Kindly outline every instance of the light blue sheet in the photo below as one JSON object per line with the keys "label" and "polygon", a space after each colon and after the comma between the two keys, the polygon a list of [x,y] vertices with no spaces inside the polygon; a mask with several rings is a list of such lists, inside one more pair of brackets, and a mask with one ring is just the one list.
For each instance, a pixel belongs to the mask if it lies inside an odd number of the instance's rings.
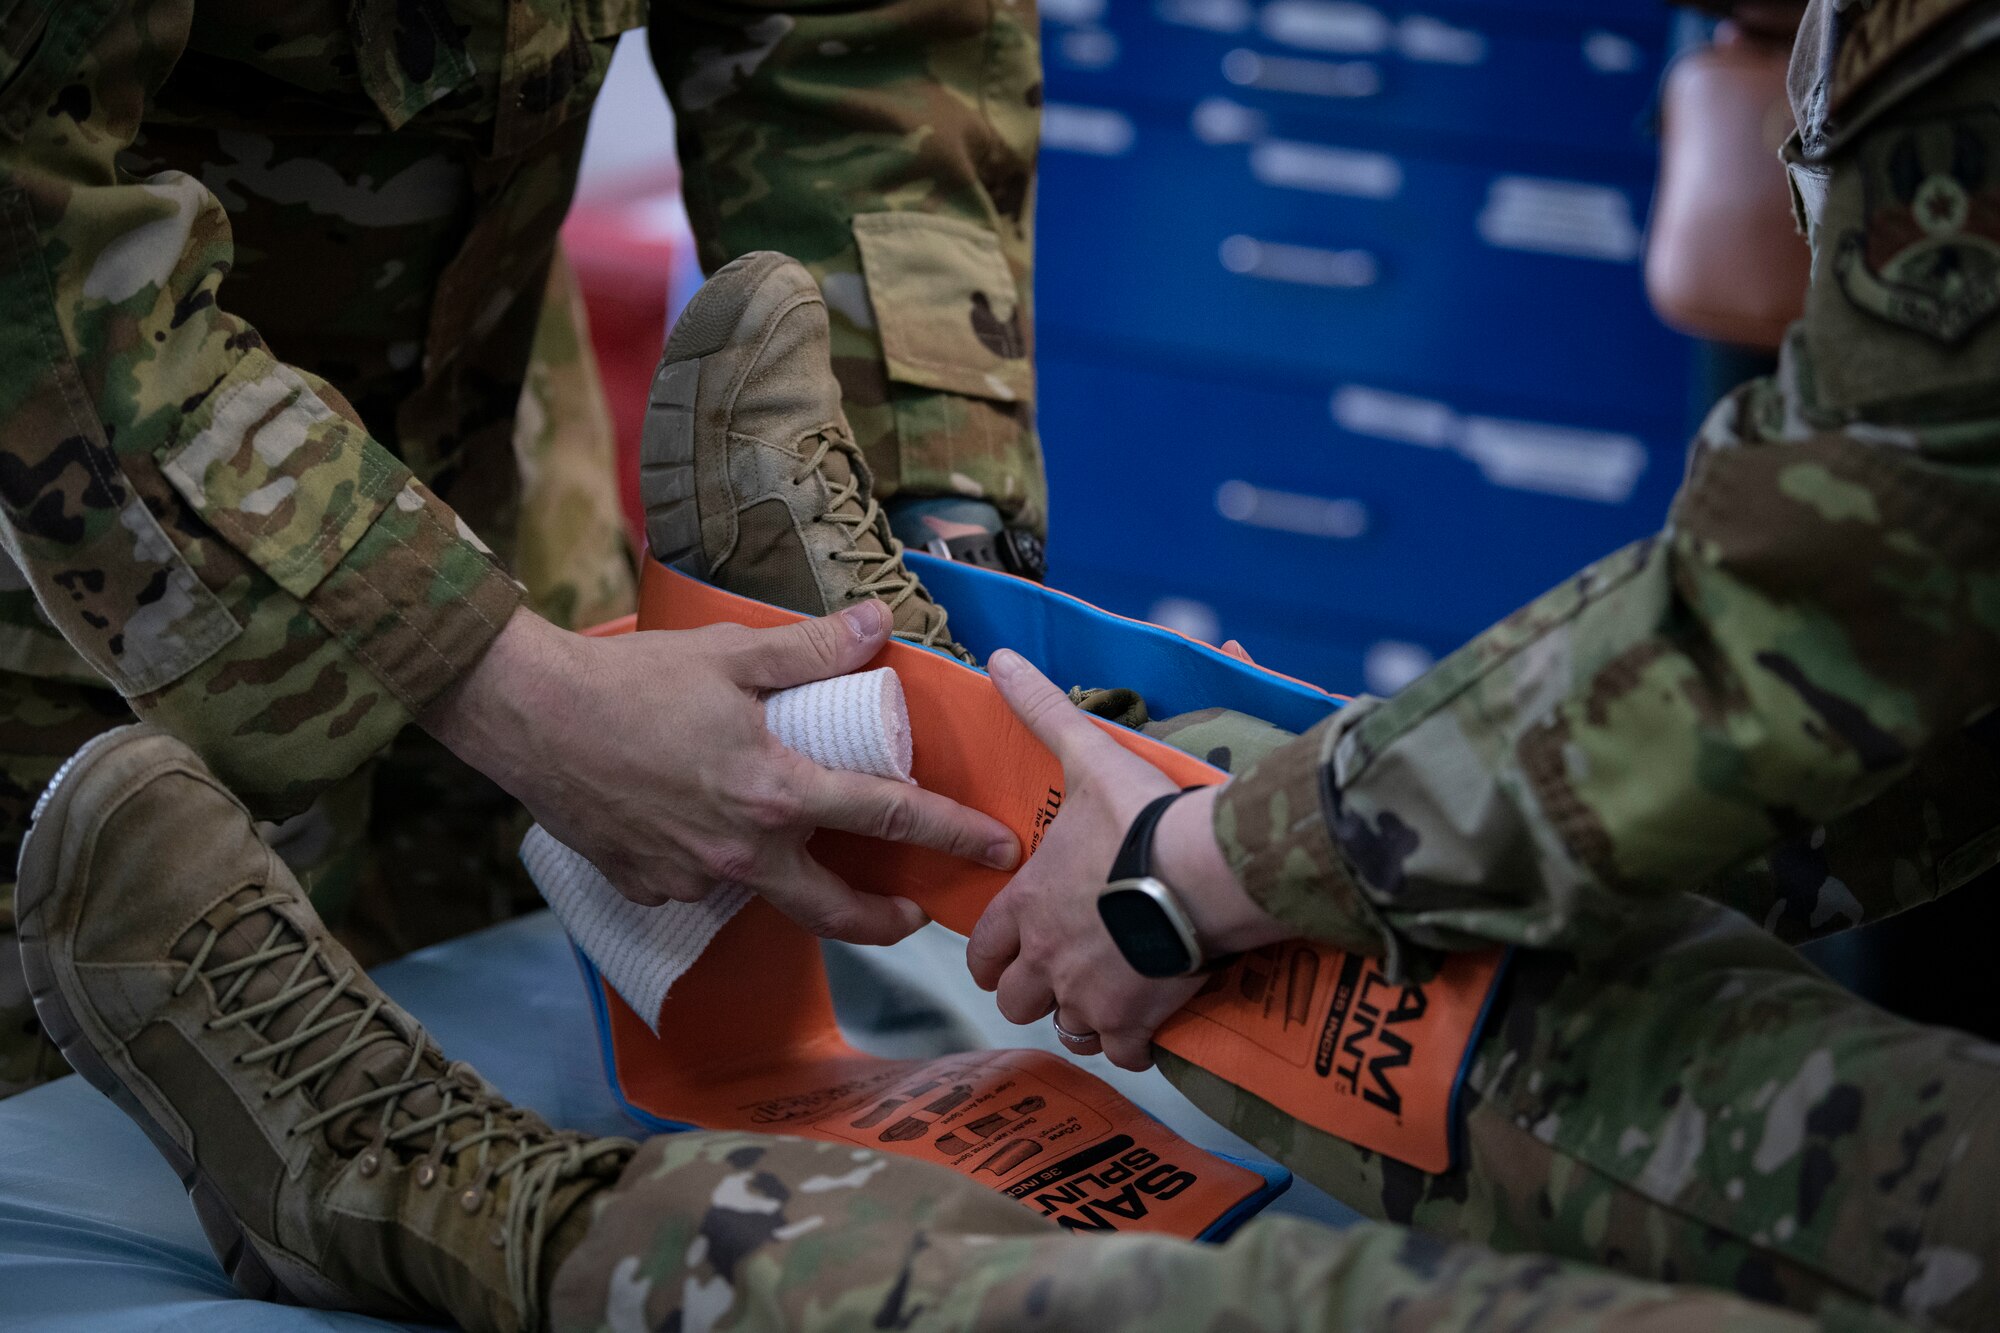
{"label": "light blue sheet", "polygon": [[[167,1329],[204,1333],[302,1333],[306,1330],[379,1330],[395,1327],[372,1319],[252,1303],[236,1297],[213,1259],[176,1178],[135,1126],[80,1079],[72,1077],[0,1103],[0,1329],[7,1333],[134,1333]],[[602,1133],[632,1133],[609,1092],[584,991],[567,938],[546,912],[410,956],[376,973],[384,988],[428,1026],[449,1055],[470,1061],[506,1094],[542,1112],[554,1124]],[[842,950],[833,971],[844,1024],[858,1043],[884,1054],[922,1056],[945,1046],[1041,1044],[1047,1028],[1011,1029],[963,976],[962,941],[933,929],[889,950]],[[1245,1153],[1245,1146],[1205,1120],[1157,1077],[1125,1075],[1096,1058],[1089,1065],[1151,1111],[1206,1147]],[[1350,1214],[1302,1182],[1273,1209],[1337,1221]]]}

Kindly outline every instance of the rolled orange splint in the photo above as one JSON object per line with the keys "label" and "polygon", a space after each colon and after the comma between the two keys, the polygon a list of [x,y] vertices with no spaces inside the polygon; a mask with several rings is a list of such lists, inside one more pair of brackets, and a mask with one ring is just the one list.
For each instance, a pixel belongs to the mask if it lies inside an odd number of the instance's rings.
{"label": "rolled orange splint", "polygon": [[[1154,1230],[1217,1238],[1284,1188],[1284,1172],[1260,1172],[1193,1147],[1074,1063],[1040,1051],[983,1051],[925,1061],[892,1061],[859,1053],[839,1033],[817,941],[757,899],[733,917],[670,992],[650,1025],[587,967],[614,1089],[631,1112],[658,1128],[728,1128],[804,1134],[931,1160],[986,1182],[1073,1230]],[[1299,940],[1250,954],[1216,976],[1156,1037],[1159,1045],[1320,1129],[1432,1172],[1452,1164],[1459,1083],[1505,955],[1458,955],[1429,983],[1392,985],[1372,960]],[[916,782],[1001,819],[1031,852],[1064,800],[1061,765],[1019,722],[983,673],[926,649],[892,641],[870,666],[895,669],[909,704]],[[966,934],[1009,875],[929,851],[824,831],[811,844],[814,856],[856,887],[912,898],[949,929]],[[637,627],[685,630],[723,621],[768,628],[803,618],[646,563]],[[1225,775],[1190,756],[1123,727],[1098,725],[1182,786],[1219,782]],[[984,571],[980,580],[1006,579],[1005,598],[1062,596]],[[1230,659],[1229,670],[1262,671]]]}

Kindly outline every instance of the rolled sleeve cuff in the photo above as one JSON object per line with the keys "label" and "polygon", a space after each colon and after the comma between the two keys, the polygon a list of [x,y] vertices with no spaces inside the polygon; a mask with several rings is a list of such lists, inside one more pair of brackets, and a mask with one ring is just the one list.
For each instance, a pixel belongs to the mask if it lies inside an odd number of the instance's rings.
{"label": "rolled sleeve cuff", "polygon": [[1335,716],[1277,750],[1236,779],[1223,792],[1216,804],[1214,827],[1219,844],[1240,886],[1266,911],[1307,938],[1350,951],[1378,956],[1393,953],[1396,941],[1374,907],[1364,898],[1336,837],[1337,804],[1331,792],[1331,754],[1343,717]]}
{"label": "rolled sleeve cuff", "polygon": [[475,666],[525,596],[447,506],[412,479],[303,599],[266,579],[238,579],[231,605],[242,631],[236,640],[167,688],[131,699],[136,711],[192,743],[218,775],[260,818],[281,818],[301,810],[323,789],[351,773],[381,749],[437,695]]}
{"label": "rolled sleeve cuff", "polygon": [[308,598],[311,612],[413,716],[480,659],[525,597],[521,587],[500,568],[488,550],[446,505],[413,479]]}

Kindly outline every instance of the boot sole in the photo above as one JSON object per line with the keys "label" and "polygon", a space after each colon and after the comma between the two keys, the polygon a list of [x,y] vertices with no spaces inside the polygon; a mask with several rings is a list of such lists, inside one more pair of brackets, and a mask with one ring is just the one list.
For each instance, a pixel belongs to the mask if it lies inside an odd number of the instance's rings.
{"label": "boot sole", "polygon": [[[640,489],[650,551],[655,559],[698,578],[708,579],[713,566],[705,549],[697,497],[698,397],[706,365],[742,355],[737,340],[746,318],[766,322],[787,300],[780,292],[777,309],[759,310],[771,277],[797,267],[795,260],[771,251],[740,257],[718,272],[689,303],[672,329],[651,387],[641,440]],[[684,357],[670,360],[678,348]]]}
{"label": "boot sole", "polygon": [[83,772],[110,750],[109,742],[123,733],[123,728],[92,739],[59,771],[38,809],[22,848],[17,885],[17,928],[25,976],[39,1021],[74,1070],[136,1123],[172,1167],[191,1199],[203,1230],[228,1277],[240,1292],[254,1299],[292,1304],[308,1304],[306,1297],[288,1287],[260,1254],[212,1179],[147,1110],[143,1103],[100,1054],[60,992],[44,924],[44,888],[53,881],[68,809]]}
{"label": "boot sole", "polygon": [[642,432],[640,486],[648,543],[653,558],[698,578],[707,578],[710,569],[702,547],[700,518],[697,507],[695,462],[696,406],[702,364],[707,356],[662,365],[654,378]]}

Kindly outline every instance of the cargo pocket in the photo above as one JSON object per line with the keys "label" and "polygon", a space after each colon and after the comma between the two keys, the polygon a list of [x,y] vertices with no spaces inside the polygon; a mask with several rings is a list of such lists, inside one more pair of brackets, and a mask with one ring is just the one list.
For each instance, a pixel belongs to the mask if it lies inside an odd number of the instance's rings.
{"label": "cargo pocket", "polygon": [[[521,153],[565,124],[588,115],[609,64],[612,42],[609,36],[596,37],[583,26],[586,15],[563,5],[552,9],[534,0],[507,0],[506,34],[500,74],[493,151],[499,158]],[[619,16],[615,14],[603,19],[606,24]]]}
{"label": "cargo pocket", "polygon": [[73,76],[86,51],[106,25],[117,0],[0,0],[0,137],[19,142],[31,122]]}
{"label": "cargo pocket", "polygon": [[441,0],[352,0],[347,21],[363,87],[391,130],[400,128],[424,109],[458,90],[473,78],[473,66],[462,37]]}
{"label": "cargo pocket", "polygon": [[1032,400],[1033,378],[1025,311],[996,236],[982,227],[961,220],[917,213],[857,214],[852,223],[890,380],[967,396],[1012,403]]}
{"label": "cargo pocket", "polygon": [[353,424],[327,407],[298,374],[262,351],[246,357],[188,420],[180,440],[157,454],[164,476],[209,526],[295,598],[305,600],[343,559],[389,504],[402,494],[411,474]]}
{"label": "cargo pocket", "polygon": [[628,31],[645,27],[648,17],[646,0],[578,0],[575,6],[576,20],[583,35],[593,40],[617,37]]}

